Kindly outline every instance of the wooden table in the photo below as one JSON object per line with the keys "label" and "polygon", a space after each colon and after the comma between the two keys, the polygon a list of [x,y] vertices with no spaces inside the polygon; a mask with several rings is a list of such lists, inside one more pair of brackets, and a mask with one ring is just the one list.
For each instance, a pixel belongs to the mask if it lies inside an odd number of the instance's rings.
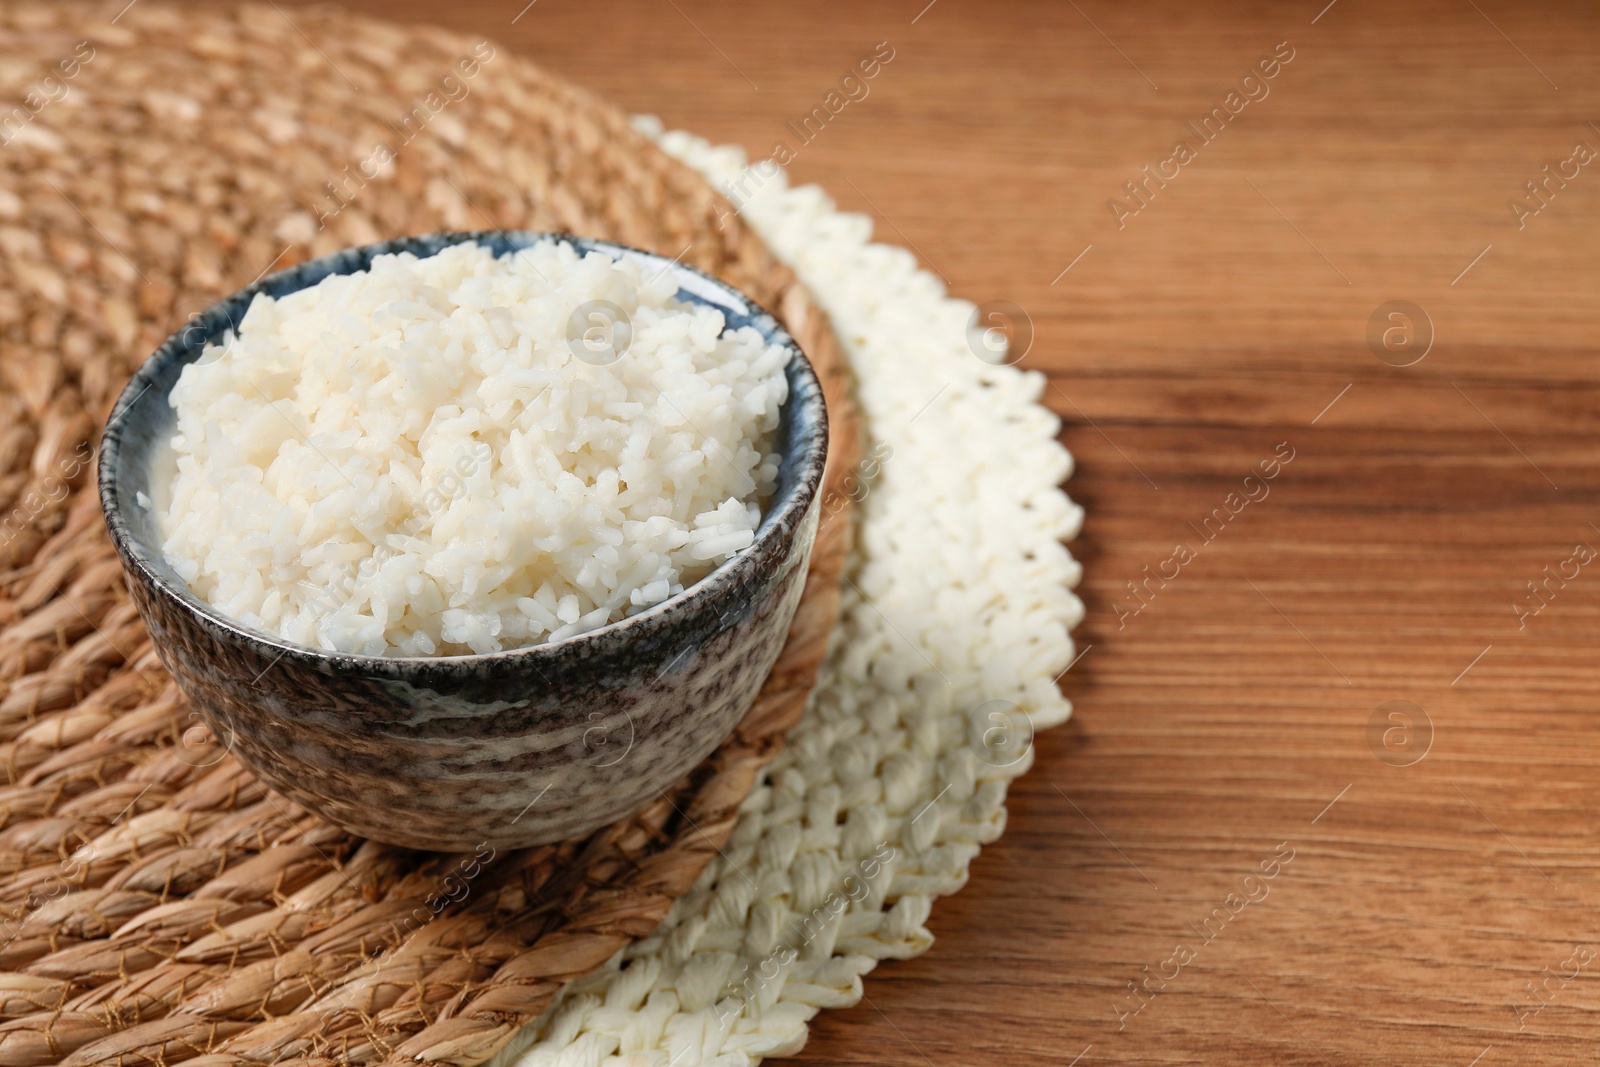
{"label": "wooden table", "polygon": [[[1079,469],[1068,489],[1086,507],[1083,658],[1063,681],[1077,717],[1041,741],[1036,768],[1013,789],[1009,833],[975,863],[967,890],[935,908],[930,953],[874,972],[860,1007],[818,1017],[803,1062],[892,1064],[1593,1064],[1600,1041],[1600,834],[1600,679],[1592,646],[1600,609],[1600,460],[1597,268],[1600,165],[1571,162],[1577,142],[1600,150],[1600,24],[1586,8],[1476,0],[1400,5],[1367,0],[1153,5],[807,0],[758,9],[732,1],[652,0],[594,7],[571,0],[375,1],[354,6],[488,34],[625,106],[763,155],[881,40],[896,57],[793,161],[793,175],[880,219],[880,238],[910,246],[961,295],[1025,308],[1036,337],[1023,365],[1044,371]],[[1283,41],[1274,78],[1240,82]],[[1208,142],[1192,127],[1217,107],[1226,123]],[[1282,451],[1273,479],[1246,479]],[[1126,181],[1146,182],[1143,206],[1126,195]]]}

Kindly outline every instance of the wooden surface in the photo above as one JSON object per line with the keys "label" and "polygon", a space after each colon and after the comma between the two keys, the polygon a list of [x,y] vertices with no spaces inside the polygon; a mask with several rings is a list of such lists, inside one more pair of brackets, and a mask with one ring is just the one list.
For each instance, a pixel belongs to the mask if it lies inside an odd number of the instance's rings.
{"label": "wooden surface", "polygon": [[[1085,564],[1086,654],[1062,683],[1078,708],[1072,724],[1041,739],[1036,769],[1013,790],[1008,834],[979,858],[966,891],[934,909],[935,947],[922,959],[880,967],[859,1008],[820,1016],[802,1062],[896,1064],[1471,1064],[1595,1063],[1599,1041],[1600,681],[1592,645],[1600,610],[1600,568],[1567,563],[1544,608],[1518,629],[1526,585],[1600,540],[1596,262],[1600,166],[1585,167],[1519,230],[1507,200],[1583,142],[1600,149],[1600,28],[1591,9],[1477,0],[1400,5],[1363,0],[1285,4],[933,3],[797,2],[769,7],[667,0],[596,6],[565,0],[483,3],[376,0],[352,6],[489,34],[626,106],[762,154],[882,40],[896,57],[793,161],[796,178],[821,182],[845,207],[877,214],[882,238],[913,246],[963,297],[1019,304],[1037,332],[1025,365],[1045,371],[1079,471],[1068,487],[1090,516],[1075,551]],[[1178,140],[1284,40],[1296,57],[1120,231],[1106,202]],[[1425,308],[1436,337],[1425,359],[1402,369],[1380,360],[1367,341],[1369,316],[1397,299]],[[1207,543],[1194,529],[1283,441],[1295,457]],[[1129,619],[1127,586],[1183,543],[1195,555]],[[1127,982],[1165,968],[1181,943],[1193,954],[1135,1016]],[[1371,719],[1387,701],[1414,703],[1413,727]],[[1273,879],[1242,882],[1285,842]],[[1231,891],[1266,896],[1228,915]]]}

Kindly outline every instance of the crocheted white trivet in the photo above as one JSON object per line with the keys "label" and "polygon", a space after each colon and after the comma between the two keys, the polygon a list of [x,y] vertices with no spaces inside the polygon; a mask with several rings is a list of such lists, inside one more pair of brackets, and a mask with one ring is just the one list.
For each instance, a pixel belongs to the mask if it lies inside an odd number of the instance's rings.
{"label": "crocheted white trivet", "polygon": [[1064,722],[1072,710],[1054,682],[1074,658],[1070,630],[1081,620],[1080,567],[1061,542],[1076,535],[1083,513],[1057,486],[1071,474],[1071,456],[1056,442],[1059,420],[1038,403],[1046,379],[977,358],[969,329],[975,306],[954,298],[902,248],[870,243],[870,219],[841,212],[817,186],[788,189],[786,175],[768,160],[748,169],[743,151],[674,132],[646,116],[635,124],[726,192],[774,253],[794,269],[828,315],[852,364],[869,441],[857,484],[859,530],[838,631],[805,717],[745,804],[727,847],[652,936],[566,989],[542,1019],[529,1026],[494,1063],[524,1067],[739,1067],[800,1050],[818,1009],[852,1005],[862,997],[862,977],[884,958],[911,958],[932,944],[925,925],[933,898],[959,891],[981,846],[1003,833],[1007,784],[1031,765],[1033,731]]}

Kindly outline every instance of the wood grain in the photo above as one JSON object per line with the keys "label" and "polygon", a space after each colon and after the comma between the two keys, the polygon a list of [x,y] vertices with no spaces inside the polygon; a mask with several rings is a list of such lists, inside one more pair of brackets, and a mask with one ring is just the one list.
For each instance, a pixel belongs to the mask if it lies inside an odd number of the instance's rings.
{"label": "wood grain", "polygon": [[[1068,490],[1087,507],[1084,657],[1062,682],[1078,709],[1073,724],[1042,739],[1037,768],[1013,790],[1009,833],[976,862],[968,889],[935,909],[933,951],[875,971],[859,1008],[819,1016],[802,1062],[894,1064],[1547,1064],[1594,1062],[1600,961],[1562,967],[1577,952],[1600,953],[1596,627],[1600,622],[1600,568],[1582,568],[1519,630],[1525,585],[1600,538],[1600,379],[1596,350],[1600,175],[1585,166],[1519,229],[1507,201],[1583,141],[1600,148],[1599,26],[1586,6],[1468,0],[1397,6],[1370,0],[1149,5],[808,0],[761,8],[726,1],[581,5],[572,0],[486,3],[377,0],[352,6],[489,34],[625,106],[761,154],[881,40],[897,50],[870,90],[799,151],[792,172],[878,219],[882,238],[912,246],[961,296],[1020,304],[1036,331],[1025,365],[1045,371],[1079,469]],[[1284,40],[1296,57],[1120,231],[1107,205]],[[1425,308],[1436,338],[1421,363],[1393,368],[1368,348],[1368,317],[1394,299]],[[1369,720],[1390,700],[1413,701],[1431,724],[1431,748],[1410,767],[1369,741]],[[1192,530],[1285,441],[1295,459],[1208,544]],[[1295,856],[1209,941],[1194,929],[1285,841]],[[1128,583],[1183,542],[1196,557],[1119,627]],[[1161,968],[1183,942],[1194,956],[1118,1029],[1130,982]]]}

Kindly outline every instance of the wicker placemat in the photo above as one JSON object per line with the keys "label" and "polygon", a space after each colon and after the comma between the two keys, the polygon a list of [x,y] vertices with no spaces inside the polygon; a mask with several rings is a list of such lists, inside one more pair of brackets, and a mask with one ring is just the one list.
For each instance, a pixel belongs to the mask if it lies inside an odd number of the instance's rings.
{"label": "wicker placemat", "polygon": [[[112,4],[13,3],[0,9],[0,465],[0,746],[9,782],[0,797],[0,1063],[480,1063],[570,979],[650,932],[725,841],[736,809],[802,710],[835,617],[850,524],[839,516],[856,437],[844,366],[826,322],[794,279],[696,174],[666,157],[615,112],[491,44],[434,31],[270,6],[186,8]],[[656,250],[722,276],[780,314],[825,378],[835,430],[823,525],[805,598],[782,659],[741,730],[671,796],[591,839],[495,856],[430,856],[354,839],[266,791],[206,736],[161,668],[123,587],[88,475],[99,423],[129,372],[185,317],[264,272],[339,248],[399,234],[486,227],[571,230]]]}

